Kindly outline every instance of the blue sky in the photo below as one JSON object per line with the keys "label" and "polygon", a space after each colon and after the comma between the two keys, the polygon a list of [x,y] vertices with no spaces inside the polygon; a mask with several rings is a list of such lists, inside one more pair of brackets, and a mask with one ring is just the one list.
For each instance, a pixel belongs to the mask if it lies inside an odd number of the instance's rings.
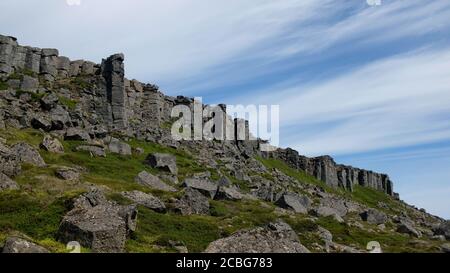
{"label": "blue sky", "polygon": [[166,94],[177,95],[201,96],[206,103],[253,104],[279,104],[281,111],[281,146],[292,147],[309,156],[331,154],[339,162],[390,174],[395,183],[395,188],[405,200],[440,216],[450,219],[450,0],[384,0],[380,6],[369,6],[365,0],[285,0],[281,1],[253,0],[212,1],[208,0],[126,0],[81,0],[81,5],[68,5],[65,0],[1,0],[0,33],[18,37],[20,43],[43,47],[57,47],[62,54],[74,59],[81,58],[99,62],[104,56],[121,51],[126,55],[127,77],[158,84]]}

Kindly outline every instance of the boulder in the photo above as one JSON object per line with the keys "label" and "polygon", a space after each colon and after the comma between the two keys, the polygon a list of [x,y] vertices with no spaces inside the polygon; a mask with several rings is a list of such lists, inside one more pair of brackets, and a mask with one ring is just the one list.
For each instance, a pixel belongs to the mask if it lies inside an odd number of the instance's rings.
{"label": "boulder", "polygon": [[114,153],[127,156],[132,154],[131,147],[129,144],[122,142],[120,140],[113,138],[112,139],[108,145],[108,148],[111,153]]}
{"label": "boulder", "polygon": [[442,252],[446,253],[450,253],[450,243],[448,243],[441,246],[441,248]]}
{"label": "boulder", "polygon": [[27,143],[22,142],[13,146],[12,149],[22,163],[26,163],[39,167],[44,167],[47,165],[46,164],[36,149]]}
{"label": "boulder", "polygon": [[445,221],[443,222],[433,229],[434,234],[437,235],[441,235],[445,236],[447,240],[450,240],[450,221]]}
{"label": "boulder", "polygon": [[69,181],[77,181],[79,180],[81,176],[80,172],[74,169],[70,168],[63,168],[62,169],[58,169],[55,173],[58,178]]}
{"label": "boulder", "polygon": [[337,210],[333,208],[324,206],[320,206],[311,210],[310,209],[310,214],[317,217],[330,217],[328,216],[337,217],[341,218]]}
{"label": "boulder", "polygon": [[40,100],[41,106],[44,110],[48,110],[48,111],[54,108],[58,104],[59,100],[58,96],[53,93],[51,93],[46,95]]}
{"label": "boulder", "polygon": [[74,208],[65,215],[60,225],[58,234],[59,240],[65,243],[72,241],[78,241],[83,247],[91,248],[93,252],[108,253],[119,253],[123,252],[127,237],[136,229],[137,214],[137,210],[135,206],[120,206],[115,203],[107,201],[101,192],[95,190],[81,196],[74,201]]}
{"label": "boulder", "polygon": [[0,192],[6,190],[15,190],[19,189],[19,185],[14,181],[10,178],[4,174],[0,172]]}
{"label": "boulder", "polygon": [[146,159],[146,163],[152,167],[153,168],[155,168],[170,172],[171,173],[176,175],[178,171],[176,163],[176,157],[172,155],[168,154],[156,153],[154,154],[150,154]]}
{"label": "boulder", "polygon": [[41,148],[49,152],[59,154],[63,154],[64,152],[64,148],[60,141],[56,138],[53,137],[49,135],[45,135],[41,144],[40,145]]}
{"label": "boulder", "polygon": [[360,214],[361,219],[364,221],[368,222],[369,224],[373,224],[378,225],[385,224],[388,220],[388,218],[386,214],[377,210],[373,209],[368,209]]}
{"label": "boulder", "polygon": [[141,171],[135,178],[135,181],[140,184],[149,187],[153,189],[170,192],[175,192],[178,190],[173,187],[163,182],[162,180],[155,176],[145,171]]}
{"label": "boulder", "polygon": [[422,236],[421,232],[415,229],[412,224],[406,221],[401,221],[398,225],[396,231],[400,233],[408,234],[414,237],[420,238]]}
{"label": "boulder", "polygon": [[192,188],[199,191],[201,193],[207,197],[213,199],[215,197],[218,187],[215,183],[210,182],[209,180],[203,179],[192,178],[188,178],[183,181],[182,186],[183,187],[188,188]]}
{"label": "boulder", "polygon": [[126,198],[136,203],[152,210],[162,213],[166,212],[166,208],[164,204],[161,200],[154,196],[140,191],[132,191],[130,192],[124,192],[120,193]]}
{"label": "boulder", "polygon": [[21,170],[21,164],[20,160],[13,150],[8,147],[0,142],[0,173],[2,173],[10,177],[13,177],[19,174]]}
{"label": "boulder", "polygon": [[99,146],[89,145],[80,145],[82,146],[78,146],[74,149],[77,151],[83,151],[88,152],[92,155],[90,156],[99,157],[106,157],[106,153],[104,148]]}
{"label": "boulder", "polygon": [[198,191],[194,189],[190,188],[186,188],[184,194],[180,199],[176,201],[174,208],[176,212],[180,213],[183,215],[191,215],[195,214],[204,215],[208,215],[210,212],[210,206],[208,198],[203,195]]}
{"label": "boulder", "polygon": [[260,227],[253,229],[239,231],[229,237],[212,242],[205,250],[206,253],[309,253],[309,250],[304,247],[300,242],[297,235],[288,224],[281,222],[272,223],[264,227]]}
{"label": "boulder", "polygon": [[71,120],[70,115],[62,106],[58,105],[56,107],[52,109],[49,113],[49,119],[51,123],[52,129],[53,130],[63,130],[66,126],[70,127],[71,125]]}
{"label": "boulder", "polygon": [[280,196],[282,197],[278,199],[275,204],[283,208],[290,209],[296,212],[296,213],[300,213],[307,214],[308,210],[311,205],[311,201],[308,197],[304,196],[301,196],[295,193],[287,193]]}
{"label": "boulder", "polygon": [[31,126],[35,129],[41,129],[47,132],[51,131],[52,127],[52,125],[51,121],[47,118],[41,115],[37,115],[31,119]]}
{"label": "boulder", "polygon": [[344,217],[348,212],[347,202],[344,199],[337,197],[332,196],[328,196],[323,198],[320,200],[320,206],[325,207],[332,208],[340,217]]}
{"label": "boulder", "polygon": [[244,195],[234,186],[219,186],[217,192],[214,197],[214,199],[219,200],[230,200],[235,201],[243,199]]}
{"label": "boulder", "polygon": [[317,234],[323,241],[327,243],[331,243],[333,239],[333,237],[332,233],[328,230],[322,227],[318,226],[317,232],[316,232]]}
{"label": "boulder", "polygon": [[64,140],[69,140],[88,141],[92,140],[89,134],[84,130],[80,128],[68,128],[65,134]]}
{"label": "boulder", "polygon": [[40,246],[24,239],[17,237],[8,237],[5,242],[2,253],[49,253],[49,251],[43,247]]}

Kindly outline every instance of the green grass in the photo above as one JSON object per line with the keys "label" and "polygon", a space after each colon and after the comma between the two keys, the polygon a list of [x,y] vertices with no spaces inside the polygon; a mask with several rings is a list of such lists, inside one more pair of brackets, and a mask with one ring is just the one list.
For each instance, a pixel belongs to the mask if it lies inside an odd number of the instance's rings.
{"label": "green grass", "polygon": [[60,103],[64,105],[70,110],[74,110],[76,107],[78,102],[76,101],[63,96],[58,96]]}
{"label": "green grass", "polygon": [[351,227],[345,223],[339,223],[329,217],[327,217],[318,219],[317,224],[329,230],[333,235],[333,241],[345,245],[355,245],[360,249],[365,250],[367,245],[370,241],[380,242],[383,252],[390,252],[397,253],[406,252],[410,253],[415,252],[436,252],[438,249],[435,242],[426,242],[426,246],[418,248],[415,240],[411,239],[408,235],[400,234],[395,232],[383,231],[379,231],[373,232],[355,227]]}
{"label": "green grass", "polygon": [[42,198],[38,196],[24,192],[14,191],[0,192],[0,233],[6,234],[10,232],[17,231],[38,240],[52,239],[56,236],[60,222],[62,218],[68,210],[65,204],[68,197],[60,198],[50,203],[46,202],[47,198]]}
{"label": "green grass", "polygon": [[[172,214],[160,214],[139,206],[138,227],[131,240],[128,240],[126,247],[129,252],[156,252],[154,251],[170,252],[174,250],[167,248],[169,240],[176,241],[180,241],[184,243],[190,252],[201,252],[207,247],[209,243],[221,237],[219,227],[212,217],[204,216],[184,216]],[[155,249],[155,245],[166,247],[166,250]]]}
{"label": "green grass", "polygon": [[[347,196],[352,199],[368,206],[374,208],[388,212],[396,212],[399,208],[399,203],[390,196],[380,191],[373,189],[356,185],[352,193],[347,193]],[[380,208],[378,206],[379,201],[385,203],[388,207],[388,209]]]}
{"label": "green grass", "polygon": [[5,90],[9,88],[9,86],[6,82],[2,81],[0,81],[0,90]]}
{"label": "green grass", "polygon": [[318,186],[324,189],[325,191],[330,192],[336,193],[339,191],[336,189],[334,189],[325,184],[323,181],[317,179],[301,170],[296,170],[287,165],[286,163],[280,160],[271,158],[268,159],[260,157],[255,158],[260,161],[266,168],[270,169],[275,168],[282,172],[286,175],[296,179],[300,182]]}

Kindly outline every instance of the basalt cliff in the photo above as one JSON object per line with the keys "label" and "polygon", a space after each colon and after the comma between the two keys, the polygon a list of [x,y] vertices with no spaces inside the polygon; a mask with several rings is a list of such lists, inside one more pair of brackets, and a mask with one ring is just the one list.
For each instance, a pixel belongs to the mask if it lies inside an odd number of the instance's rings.
{"label": "basalt cliff", "polygon": [[[367,243],[378,240],[380,249],[387,252],[419,251],[434,252],[449,251],[449,222],[401,201],[388,175],[338,164],[329,156],[309,158],[290,148],[264,152],[260,148],[268,141],[251,138],[247,121],[227,117],[224,122],[233,124],[233,132],[221,132],[235,135],[234,140],[174,140],[170,131],[175,118],[170,117],[174,105],[184,105],[193,110],[194,99],[182,96],[168,97],[155,85],[125,78],[124,54],[115,54],[97,63],[60,56],[58,50],[21,46],[14,37],[0,36],[0,240],[4,252],[65,252],[67,242],[75,242],[86,252],[357,252],[368,252]],[[219,104],[216,111],[226,111],[226,105]],[[244,138],[238,137],[240,127],[244,128]]]}

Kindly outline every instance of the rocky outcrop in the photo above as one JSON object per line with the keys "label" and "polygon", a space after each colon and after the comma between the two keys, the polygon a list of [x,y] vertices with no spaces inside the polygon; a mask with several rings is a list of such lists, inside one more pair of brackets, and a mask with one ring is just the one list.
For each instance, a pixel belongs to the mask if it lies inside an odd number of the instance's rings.
{"label": "rocky outcrop", "polygon": [[350,191],[352,191],[355,185],[359,185],[365,187],[369,187],[384,192],[389,195],[394,196],[393,187],[393,183],[387,175],[343,165],[338,164],[329,156],[325,156],[310,158],[299,155],[299,153],[292,149],[289,148],[285,149],[279,149],[274,152],[266,153],[266,156],[280,159],[295,169],[303,171],[326,183],[328,185],[332,187],[341,187]]}
{"label": "rocky outcrop", "polygon": [[296,234],[289,225],[283,222],[278,222],[276,223],[272,223],[265,227],[261,227],[250,230],[239,231],[229,237],[212,242],[205,251],[207,253],[309,253],[309,250],[304,247],[300,242]]}

